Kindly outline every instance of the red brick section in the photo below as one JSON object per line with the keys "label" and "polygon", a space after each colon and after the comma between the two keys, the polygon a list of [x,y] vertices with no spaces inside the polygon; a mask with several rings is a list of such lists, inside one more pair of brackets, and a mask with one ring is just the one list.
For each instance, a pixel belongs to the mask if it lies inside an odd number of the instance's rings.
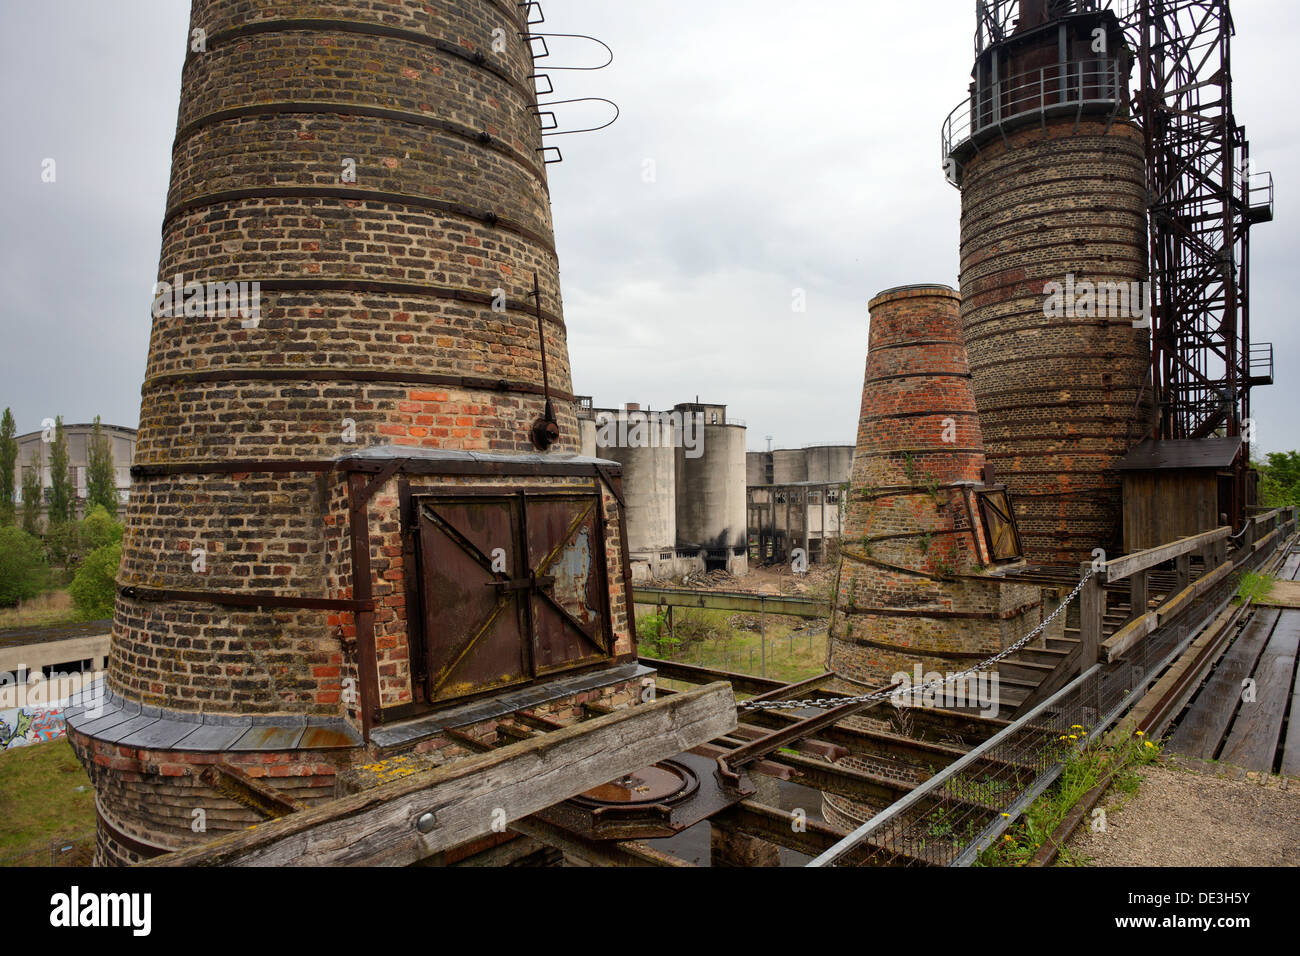
{"label": "red brick section", "polygon": [[961,244],[962,317],[988,459],[1015,494],[1023,544],[1031,562],[1075,564],[1089,557],[1095,547],[1120,548],[1120,482],[1113,465],[1144,436],[1142,422],[1150,420],[1149,393],[1139,402],[1149,363],[1148,333],[1123,316],[1049,318],[1044,314],[1045,286],[1073,274],[1078,282],[1131,283],[1145,281],[1145,166],[1141,132],[1130,122],[1069,118],[1017,132],[983,147],[964,169]]}
{"label": "red brick section", "polygon": [[[541,350],[531,294],[535,272],[541,287],[547,364],[562,436],[553,453],[579,451],[556,254],[523,8],[511,0],[194,0],[186,59],[158,281],[261,282],[260,320],[195,307],[153,317],[135,465],[154,466],[245,460],[327,462],[376,444],[534,454],[529,429],[543,411]],[[118,584],[163,590],[256,592],[307,598],[353,599],[348,493],[339,474],[250,472],[150,476],[134,483]],[[113,691],[142,705],[193,714],[360,718],[344,689],[358,674],[356,621],[350,612],[228,607],[118,597],[107,681]],[[166,849],[194,840],[184,809],[194,790],[176,792],[174,767],[208,760],[203,755],[122,755],[107,763],[96,741],[72,735],[84,762],[95,765],[103,813],[120,822],[100,842],[104,861],[128,858],[113,833]],[[377,494],[369,510],[379,698],[382,705],[411,701],[403,567],[394,482]],[[332,768],[365,758],[360,751],[308,758],[279,754],[305,800],[332,794]],[[616,532],[605,541],[617,655],[633,654]],[[617,529],[617,504],[605,490],[606,518]],[[254,822],[241,810],[231,825]]]}
{"label": "red brick section", "polygon": [[[830,632],[829,667],[844,680],[841,688],[887,686],[898,672],[953,673],[1012,643],[1038,621],[1038,589],[1001,586],[983,575],[987,558],[981,527],[971,528],[971,487],[981,483],[984,454],[959,315],[960,296],[947,286],[916,286],[887,291],[870,302],[871,326],[856,455],[847,504],[838,589]],[[842,825],[857,825],[869,808],[828,797],[824,809]],[[871,715],[887,718],[894,708],[887,706]]]}

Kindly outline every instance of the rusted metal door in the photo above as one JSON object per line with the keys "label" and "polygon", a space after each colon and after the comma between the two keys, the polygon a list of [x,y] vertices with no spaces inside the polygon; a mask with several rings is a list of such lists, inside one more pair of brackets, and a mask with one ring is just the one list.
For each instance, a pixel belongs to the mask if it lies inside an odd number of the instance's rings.
{"label": "rusted metal door", "polygon": [[426,699],[438,703],[528,682],[536,677],[593,663],[609,656],[612,649],[601,503],[598,494],[567,495],[521,492],[510,495],[420,498],[418,510],[423,621],[422,647],[427,674]]}

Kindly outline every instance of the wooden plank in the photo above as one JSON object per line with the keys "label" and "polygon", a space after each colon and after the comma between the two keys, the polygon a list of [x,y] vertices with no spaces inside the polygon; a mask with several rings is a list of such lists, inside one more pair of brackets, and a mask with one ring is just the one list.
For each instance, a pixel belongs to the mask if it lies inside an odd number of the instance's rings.
{"label": "wooden plank", "polygon": [[1280,773],[1287,776],[1300,777],[1300,670],[1298,670],[1293,688],[1288,731],[1283,750],[1283,756]]}
{"label": "wooden plank", "polygon": [[1251,675],[1281,615],[1278,611],[1265,611],[1257,615],[1230,648],[1208,683],[1193,700],[1190,710],[1171,737],[1168,748],[1172,752],[1207,760],[1214,758],[1241,702],[1242,681]]}
{"label": "wooden plank", "polygon": [[1300,651],[1300,612],[1283,612],[1255,671],[1255,702],[1243,701],[1220,758],[1225,763],[1251,770],[1271,773],[1283,726],[1283,722],[1291,696],[1297,655]]}
{"label": "wooden plank", "polygon": [[566,856],[591,866],[616,867],[693,867],[688,862],[655,849],[638,841],[599,841],[586,839],[566,831],[536,816],[531,816],[511,824],[511,829],[524,834],[536,841],[561,850]]}
{"label": "wooden plank", "polygon": [[1116,660],[1158,627],[1160,616],[1155,612],[1150,612],[1135,620],[1118,631],[1102,644],[1102,656],[1108,663]]}
{"label": "wooden plank", "polygon": [[1107,580],[1112,582],[1127,578],[1140,571],[1148,569],[1185,555],[1199,551],[1206,545],[1226,538],[1232,533],[1228,527],[1222,527],[1217,529],[1182,539],[1172,543],[1121,557],[1107,563],[1105,567]]}
{"label": "wooden plank", "polygon": [[[494,831],[492,826],[520,819],[636,769],[644,767],[731,732],[737,724],[734,694],[728,684],[717,683],[691,692],[622,710],[601,718],[464,759],[223,837],[203,846],[159,858],[147,865],[170,866],[406,865]],[[416,822],[432,812],[433,829],[421,834]]]}

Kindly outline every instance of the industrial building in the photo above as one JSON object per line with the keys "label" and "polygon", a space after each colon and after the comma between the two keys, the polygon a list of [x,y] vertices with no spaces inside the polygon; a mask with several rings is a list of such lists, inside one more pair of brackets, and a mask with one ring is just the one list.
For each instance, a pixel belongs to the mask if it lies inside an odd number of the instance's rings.
{"label": "industrial building", "polygon": [[[644,844],[708,821],[710,858],[721,864],[774,864],[776,847],[894,865],[968,865],[1061,772],[1066,728],[1106,729],[1228,603],[1236,570],[1259,568],[1295,542],[1295,511],[1250,514],[1248,392],[1272,376],[1255,365],[1246,312],[1245,226],[1267,219],[1240,173],[1245,144],[1227,98],[1182,103],[1178,117],[1220,113],[1223,154],[1196,169],[1162,161],[1207,141],[1150,112],[1196,89],[1230,85],[1226,61],[1198,80],[1202,46],[1143,5],[1137,26],[1093,0],[980,0],[972,86],[943,129],[947,178],[962,191],[960,289],[927,281],[874,296],[856,443],[746,454],[747,429],[718,404],[605,408],[574,394],[549,201],[533,5],[490,0],[376,0],[328,5],[328,16],[299,0],[196,0],[207,49],[186,61],[159,274],[260,280],[264,301],[254,326],[225,315],[155,314],[105,685],[93,707],[68,709],[68,736],[97,788],[98,863],[408,864],[527,858],[541,844],[589,864],[676,865]],[[678,606],[830,616],[825,672],[793,683],[638,656],[633,581],[792,558],[839,561],[833,598],[671,590]],[[888,709],[909,673],[978,673],[995,681],[992,699]],[[784,810],[776,780],[816,789],[824,820]],[[1215,278],[1192,257],[1216,227]],[[1193,185],[1219,177],[1219,222]],[[338,183],[338,155],[373,174]],[[1294,641],[1277,697],[1288,701]],[[1128,96],[1137,65],[1145,96]],[[658,687],[659,676],[702,688]]]}
{"label": "industrial building", "polygon": [[[54,428],[52,424],[49,428],[17,436],[18,453],[15,469],[14,485],[20,504],[24,474],[33,468],[39,471],[42,488],[51,488],[50,450]],[[62,428],[68,451],[69,472],[75,495],[74,505],[78,516],[84,514],[87,497],[87,476],[89,461],[89,444],[95,429],[94,424],[65,424]],[[124,506],[128,501],[131,484],[130,471],[137,435],[136,430],[120,426],[103,424],[100,432],[108,442],[113,460],[115,480],[119,503]]]}
{"label": "industrial building", "polygon": [[727,406],[695,402],[678,404],[668,411],[655,411],[630,402],[620,409],[595,408],[590,397],[578,396],[577,404],[583,455],[615,461],[622,465],[628,521],[629,554],[633,580],[673,579],[697,572],[721,570],[740,577],[748,571],[748,542],[746,536],[746,424],[727,417]]}
{"label": "industrial building", "polygon": [[747,453],[747,524],[751,553],[762,564],[784,564],[792,561],[797,550],[808,563],[821,563],[833,557],[833,544],[841,535],[843,495],[847,489],[853,466],[855,447],[851,445],[816,445],[800,448]]}

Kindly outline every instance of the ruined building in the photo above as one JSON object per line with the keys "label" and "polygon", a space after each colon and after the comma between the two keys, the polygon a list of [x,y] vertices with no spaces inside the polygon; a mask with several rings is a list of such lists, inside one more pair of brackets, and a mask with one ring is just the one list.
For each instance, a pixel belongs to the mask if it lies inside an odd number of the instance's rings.
{"label": "ruined building", "polygon": [[814,445],[799,449],[779,449],[768,452],[747,453],[747,502],[749,539],[757,559],[765,563],[787,563],[802,554],[809,564],[832,561],[841,531],[843,494],[850,480],[855,450],[854,445]]}
{"label": "ruined building", "polygon": [[373,0],[350,2],[193,0],[191,28],[206,37],[186,57],[158,277],[169,284],[259,282],[256,307],[230,315],[199,295],[155,309],[104,701],[69,716],[70,736],[97,789],[100,863],[130,863],[246,827],[262,818],[237,796],[260,787],[308,804],[331,798],[341,771],[399,750],[436,758],[457,752],[436,716],[470,701],[481,721],[468,732],[492,737],[492,694],[507,688],[541,715],[565,713],[578,693],[615,705],[631,700],[641,679],[628,612],[618,466],[580,457],[525,5],[499,0]]}
{"label": "ruined building", "polygon": [[618,462],[622,466],[627,510],[630,565],[634,580],[667,579],[718,569],[740,577],[748,572],[748,550],[745,529],[745,466],[746,424],[727,417],[727,406],[697,402],[677,404],[671,411],[655,411],[632,402],[619,409],[594,408],[589,397],[579,396],[578,404],[583,453]]}
{"label": "ruined building", "polygon": [[995,26],[982,24],[969,98],[949,117],[943,132],[948,175],[962,193],[961,246],[962,319],[988,461],[1013,492],[1027,558],[1036,563],[1078,564],[1098,547],[1118,549],[1121,531],[1121,482],[1115,464],[1150,431],[1150,391],[1142,389],[1148,375],[1150,323],[1146,321],[1146,177],[1143,133],[1128,114],[1128,87],[1133,58],[1115,14],[1083,4],[1020,0],[1019,6],[999,1]]}

